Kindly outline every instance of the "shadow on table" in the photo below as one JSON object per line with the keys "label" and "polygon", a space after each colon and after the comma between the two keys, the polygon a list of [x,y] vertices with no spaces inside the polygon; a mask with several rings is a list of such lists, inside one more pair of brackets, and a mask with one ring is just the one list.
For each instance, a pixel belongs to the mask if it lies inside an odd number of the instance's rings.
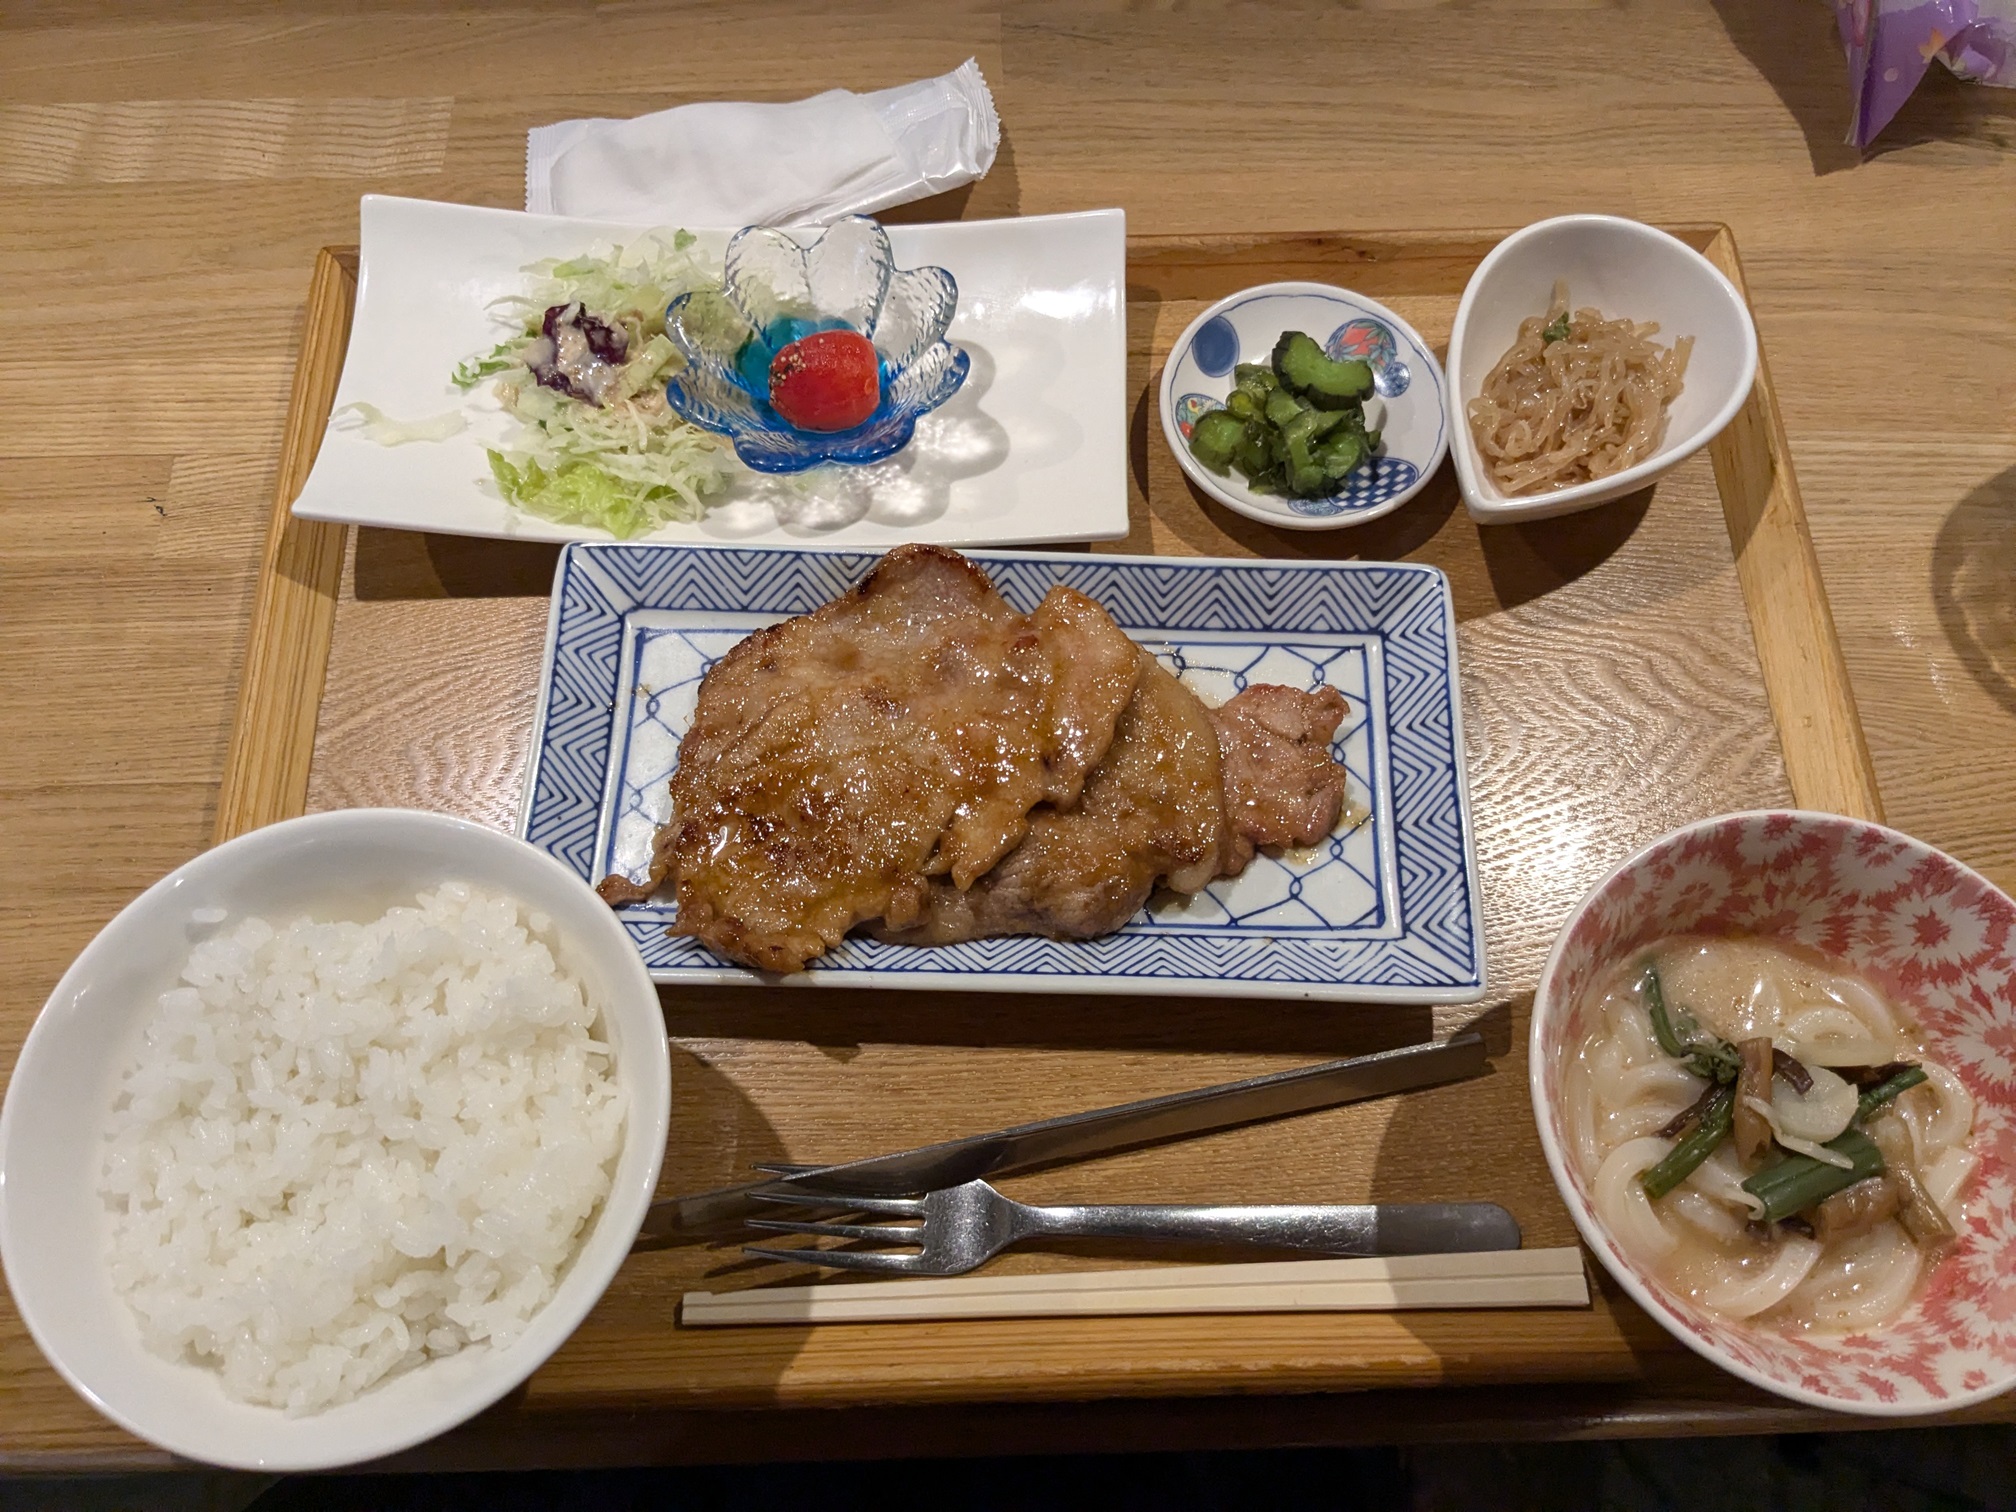
{"label": "shadow on table", "polygon": [[557,544],[471,537],[361,527],[357,530],[353,563],[355,597],[363,602],[460,598],[548,597],[561,548]]}
{"label": "shadow on table", "polygon": [[[1490,1005],[1470,1024],[1484,1037],[1490,1068],[1480,1077],[1400,1095],[1390,1100],[1369,1196],[1376,1202],[1495,1201],[1510,1207],[1523,1227],[1527,1248],[1566,1242],[1566,1213],[1537,1212],[1515,1194],[1494,1184],[1489,1173],[1501,1173],[1530,1155],[1530,1167],[1542,1173],[1534,1188],[1545,1187],[1551,1199],[1530,1108],[1524,1049],[1533,996],[1530,991]],[[1453,1149],[1474,1149],[1476,1159],[1451,1162]]]}
{"label": "shadow on table", "polygon": [[2016,90],[1981,86],[1956,77],[1942,65],[1934,64],[1917,90],[1869,150],[1872,157],[1932,142],[1945,142],[2002,154],[2016,146]]}
{"label": "shadow on table", "polygon": [[889,225],[1009,218],[1021,215],[1020,185],[1012,130],[1003,122],[995,160],[989,172],[981,180],[899,206],[873,212],[875,218]]}
{"label": "shadow on table", "polygon": [[[1483,1121],[1495,1124],[1504,1105],[1523,1098],[1524,1079],[1513,1056],[1511,1007],[1501,1004],[1486,1009],[1468,1025],[1483,1035],[1491,1066],[1481,1077],[1381,1100],[1399,1117],[1424,1117],[1433,1125],[1474,1117],[1480,1095],[1491,1106]],[[1370,1005],[1307,1005],[1332,1023],[1320,1040],[1286,1036],[1249,1036],[1247,1042],[1297,1046],[1309,1062],[1424,1041],[1434,1034],[1428,1010],[1383,1010]],[[1464,1175],[1436,1165],[1425,1142],[1410,1140],[1416,1157],[1389,1173],[1383,1155],[1374,1200],[1437,1201],[1463,1187]],[[811,1270],[740,1258],[719,1248],[708,1257],[707,1283],[744,1279],[766,1285],[800,1285],[816,1275]],[[1218,1071],[1168,1064],[1154,1081],[1115,1087],[1106,1101],[1119,1103],[1258,1072],[1266,1067],[1240,1066]],[[1138,1260],[1143,1252],[1138,1240],[1042,1239],[1019,1246],[1019,1250],[1110,1263]],[[1174,1263],[1197,1264],[1293,1257],[1236,1245],[1156,1244],[1154,1257]],[[1164,1195],[1180,1200],[1182,1151],[1204,1137],[1195,1135],[1122,1147],[1132,1152],[1161,1147],[1175,1152],[1176,1165],[1159,1167],[1159,1180],[1177,1179],[1179,1188]],[[954,1138],[981,1131],[970,1116],[962,1119],[955,1096],[943,1098],[942,1127],[929,1138]],[[1092,1037],[1100,1045],[1137,1043],[1127,1033],[1129,1017],[1123,1012]],[[1118,1155],[1114,1153],[1019,1169],[996,1180],[1010,1182],[1048,1170],[1080,1166]],[[1054,1111],[1039,1102],[1028,1109],[1030,1119]],[[689,1017],[674,1016],[675,1032],[692,1027]],[[843,1056],[854,1047],[822,1045],[826,1052]],[[1269,1018],[1294,1004],[1265,1004]],[[884,1020],[875,1026],[882,1032],[902,1032]],[[1031,1201],[1078,1200],[1049,1194]],[[1088,1095],[1076,1099],[1089,1107],[1101,1099]],[[1121,1006],[1111,998],[1094,1000],[1111,1008]],[[992,1074],[984,1067],[974,1067],[976,1078]],[[1018,1001],[1033,1007],[1045,1000],[1031,998]],[[1323,1174],[1310,1172],[1320,1190]],[[746,1173],[736,1170],[730,1179],[746,1179]],[[1014,1026],[1024,1029],[1025,1012]]]}
{"label": "shadow on table", "polygon": [[851,989],[687,988],[667,995],[668,1021],[675,1038],[807,1041],[837,1060],[850,1060],[865,1043],[959,1047],[1294,1055],[1316,1060],[1358,1055],[1425,1041],[1434,1036],[1434,1011],[1426,1005],[1378,1005],[1258,1000],[1248,997],[1147,997],[1054,993],[948,993]]}
{"label": "shadow on table", "polygon": [[1710,0],[1732,41],[1770,86],[1801,128],[1816,177],[1856,166],[1862,154],[1844,141],[1852,110],[1845,59],[1831,9],[1821,4],[1757,6],[1753,0]]}
{"label": "shadow on table", "polygon": [[1733,42],[1773,89],[1802,130],[1816,177],[1853,167],[1863,160],[1931,142],[1950,142],[2005,151],[2016,139],[2016,93],[1971,85],[1936,63],[1866,154],[1845,141],[1854,107],[1845,56],[1830,7],[1817,4],[1759,5],[1753,0],[1710,0]]}
{"label": "shadow on table", "polygon": [[[1448,1512],[1546,1512],[1569,1507],[1629,1507],[1642,1512],[1783,1512],[1816,1507],[1941,1512],[2016,1505],[2016,1427],[1992,1424],[1718,1438],[1544,1443],[1438,1441],[1451,1402],[1476,1395],[1444,1390],[1403,1417],[1406,1393],[1056,1404],[662,1413],[644,1465],[616,1470],[629,1414],[588,1412],[530,1434],[509,1418],[448,1446],[423,1446],[383,1469],[285,1478],[183,1469],[150,1475],[13,1480],[0,1504],[52,1512],[468,1512],[609,1512],[619,1508],[737,1506],[759,1485],[766,1501],[833,1512],[908,1512],[958,1506],[981,1512],[1051,1512],[1067,1485],[1096,1505],[1116,1507],[1286,1507],[1308,1503],[1312,1486],[1334,1512],[1417,1506]],[[1411,1424],[1406,1447],[1386,1447],[1378,1426],[1399,1419]],[[1557,1410],[1541,1431],[1572,1436],[1573,1413]],[[571,1454],[539,1455],[564,1432]]]}
{"label": "shadow on table", "polygon": [[[1492,1070],[1478,1079],[1395,1098],[1377,1152],[1370,1198],[1380,1202],[1491,1201],[1508,1208],[1521,1226],[1524,1249],[1579,1246],[1579,1237],[1547,1169],[1531,1105],[1525,1050],[1535,994],[1528,990],[1491,1008],[1477,1022],[1490,1047]],[[1395,1312],[1392,1319],[1422,1345],[1457,1369],[1486,1337],[1514,1335],[1522,1326],[1531,1330],[1533,1355],[1526,1369],[1534,1383],[1583,1381],[1629,1370],[1660,1370],[1686,1353],[1585,1254],[1592,1307],[1563,1310],[1555,1327],[1549,1314],[1427,1310]]]}
{"label": "shadow on table", "polygon": [[[866,1046],[894,1043],[965,1047],[1190,1052],[1139,1078],[1118,1065],[1111,1090],[1079,1088],[1067,1109],[1039,1091],[1018,1114],[1030,1118],[1172,1092],[1276,1067],[1244,1056],[1281,1055],[1316,1061],[1417,1043],[1434,1036],[1433,1009],[1413,1007],[979,993],[963,997],[883,991],[697,988],[663,993],[673,1066],[673,1122],[659,1194],[692,1193],[757,1179],[755,1165],[766,1160],[817,1158],[819,1150],[791,1148],[744,1081],[747,1041],[772,1039],[809,1043],[831,1068],[817,1096],[836,1100],[835,1155],[845,1156],[971,1134],[1013,1118],[962,1110],[961,1084],[969,1077],[973,1104],[984,1104],[1001,1067],[997,1057],[946,1057],[908,1089],[883,1087],[886,1109],[848,1105],[849,1064]],[[682,1292],[806,1284],[823,1273],[742,1256],[738,1246],[749,1234],[718,1241],[639,1247],[586,1325],[577,1346],[590,1352],[620,1348],[658,1322],[670,1328]],[[730,1375],[741,1381],[782,1381],[815,1332],[801,1327],[744,1331]],[[1139,1245],[1071,1241],[1039,1246],[1050,1253],[1101,1262],[1139,1258]],[[1247,1250],[1176,1246],[1159,1251],[1164,1259],[1194,1263],[1262,1258]],[[1503,1062],[1511,1048],[1507,1014],[1495,1008],[1479,1020],[1493,1060]],[[761,1082],[788,1107],[791,1069]],[[508,1417],[526,1404],[522,1390],[495,1410]],[[681,1350],[704,1356],[714,1341],[685,1339]],[[931,1117],[916,1119],[918,1097],[927,1098]]]}
{"label": "shadow on table", "polygon": [[1960,662],[1981,687],[2005,710],[2016,715],[2016,467],[1989,479],[1962,499],[1943,522],[1934,544],[1931,575],[1932,598],[1943,629]]}
{"label": "shadow on table", "polygon": [[[1539,521],[1478,526],[1463,509],[1452,465],[1445,462],[1420,494],[1392,513],[1359,524],[1324,530],[1278,528],[1228,510],[1182,475],[1181,482],[1194,508],[1156,510],[1158,519],[1202,555],[1222,555],[1221,533],[1261,558],[1298,561],[1404,561],[1436,566],[1449,575],[1457,620],[1470,621],[1537,599],[1595,571],[1627,545],[1650,510],[1658,489],[1649,487],[1588,511]],[[1156,505],[1148,485],[1150,449],[1163,444],[1152,383],[1137,399],[1130,429],[1130,459],[1136,487]]]}

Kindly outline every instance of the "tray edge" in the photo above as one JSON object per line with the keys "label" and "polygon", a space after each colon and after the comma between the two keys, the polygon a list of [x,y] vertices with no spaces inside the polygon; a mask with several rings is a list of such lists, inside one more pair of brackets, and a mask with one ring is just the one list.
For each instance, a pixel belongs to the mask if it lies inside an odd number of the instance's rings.
{"label": "tray edge", "polygon": [[[1812,540],[1763,341],[1759,335],[1757,376],[1745,404],[1709,448],[1746,607],[1796,806],[1882,822],[1884,813],[1876,776]],[[1702,251],[1752,305],[1733,231],[1721,225]]]}
{"label": "tray edge", "polygon": [[[216,812],[215,841],[305,811],[308,775],[341,578],[347,527],[294,519],[290,504],[312,464],[341,369],[355,294],[355,248],[327,247],[318,252],[289,412],[274,508],[261,560],[243,679]],[[1791,788],[1799,805],[1880,819],[1881,801],[1793,471],[1781,415],[1760,344],[1759,379],[1738,418],[1709,449]],[[1422,255],[1455,269],[1496,237],[1475,231],[1435,233],[1242,233],[1214,236],[1129,236],[1129,260],[1212,263],[1231,266],[1268,244],[1303,243],[1310,253],[1348,252],[1372,274],[1386,260]],[[1730,229],[1710,224],[1668,227],[1709,256],[1751,301]],[[1072,1384],[1059,1382],[1030,1393],[1035,1398],[1072,1394]]]}

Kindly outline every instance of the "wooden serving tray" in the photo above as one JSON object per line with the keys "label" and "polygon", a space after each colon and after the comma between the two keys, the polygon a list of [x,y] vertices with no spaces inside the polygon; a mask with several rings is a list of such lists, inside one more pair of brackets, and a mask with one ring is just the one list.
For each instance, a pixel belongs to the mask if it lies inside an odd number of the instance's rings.
{"label": "wooden serving tray", "polygon": [[[742,1180],[759,1160],[836,1160],[1480,1026],[1496,1069],[1481,1080],[1009,1181],[1030,1201],[1498,1200],[1514,1211],[1533,1246],[1575,1242],[1540,1155],[1528,1105],[1524,1045],[1533,984],[1556,931],[1581,893],[1625,854],[1679,823],[1719,812],[1785,803],[1880,818],[1878,798],[1765,368],[1741,413],[1709,451],[1646,492],[1581,516],[1480,530],[1463,513],[1449,469],[1394,516],[1335,532],[1277,532],[1209,505],[1188,486],[1161,439],[1153,391],[1165,349],[1203,304],[1258,281],[1297,277],[1343,284],[1385,301],[1443,348],[1463,284],[1497,233],[1130,238],[1131,533],[1105,550],[1152,554],[1407,559],[1441,566],[1454,584],[1469,764],[1493,992],[1483,1005],[1435,1010],[1235,1001],[716,989],[665,993],[675,1107],[662,1191],[691,1191]],[[726,1438],[668,1450],[670,1428],[728,1408],[927,1404],[1560,1383],[1555,1394],[1437,1393],[1451,1413],[1504,1433],[1523,1413],[1574,1412],[1577,1432],[1820,1422],[1695,1363],[1601,1276],[1589,1311],[1181,1317],[691,1330],[675,1325],[679,1294],[806,1273],[747,1266],[732,1248],[634,1254],[577,1335],[509,1402],[448,1441],[433,1463],[481,1461],[480,1444],[525,1462],[547,1424],[549,1457],[737,1457]],[[342,362],[355,288],[355,255],[335,248],[319,256],[216,834],[219,840],[305,810],[371,804],[438,809],[511,828],[534,709],[554,548],[296,522],[286,508],[311,466]],[[1672,227],[1743,287],[1732,234],[1720,226]],[[1079,1250],[1014,1253],[999,1265],[1028,1270],[1132,1262]],[[1399,1430],[1404,1392],[1367,1418]]]}

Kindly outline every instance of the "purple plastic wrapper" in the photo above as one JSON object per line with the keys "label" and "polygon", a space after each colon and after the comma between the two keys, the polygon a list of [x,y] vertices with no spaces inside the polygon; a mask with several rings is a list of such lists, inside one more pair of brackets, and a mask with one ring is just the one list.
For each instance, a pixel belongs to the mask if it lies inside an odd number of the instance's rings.
{"label": "purple plastic wrapper", "polygon": [[1846,50],[1854,108],[1847,139],[1853,146],[1867,147],[1896,114],[1935,58],[1964,79],[2016,87],[2016,0],[1833,0],[1843,45]]}

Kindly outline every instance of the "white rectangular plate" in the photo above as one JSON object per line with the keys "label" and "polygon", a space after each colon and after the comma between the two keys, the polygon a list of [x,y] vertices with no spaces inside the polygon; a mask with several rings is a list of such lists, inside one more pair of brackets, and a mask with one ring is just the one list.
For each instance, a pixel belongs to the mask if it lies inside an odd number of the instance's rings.
{"label": "white rectangular plate", "polygon": [[[1300,857],[1260,856],[1237,878],[1218,881],[1182,907],[1151,907],[1114,935],[1077,943],[1018,936],[922,949],[851,937],[787,983],[801,985],[1207,994],[1417,1003],[1471,1003],[1485,993],[1481,916],[1464,775],[1451,591],[1441,571],[1413,564],[1255,562],[1019,553],[974,554],[1006,598],[1026,613],[1057,583],[1084,591],[1211,704],[1254,682],[1337,686],[1351,703],[1335,749],[1370,820]],[[661,548],[611,544],[569,546],[559,561],[520,832],[592,883],[614,872],[641,876],[670,798],[667,783],[706,668],[754,628],[814,609],[865,577],[878,554],[794,549]],[[752,983],[780,980],[730,965],[689,939],[668,936],[673,906],[656,900],[621,913],[657,982]]]}
{"label": "white rectangular plate", "polygon": [[[665,526],[645,540],[673,542],[892,544],[919,538],[953,546],[1116,539],[1128,530],[1124,214],[1118,209],[997,221],[888,227],[898,266],[943,265],[959,283],[958,309],[947,336],[973,359],[970,376],[954,398],[922,421],[910,447],[876,468],[872,488],[846,468],[826,469],[790,484],[744,471],[702,521]],[[490,302],[528,289],[527,264],[632,240],[649,229],[372,194],[362,199],[359,290],[335,413],[294,511],[302,517],[402,529],[544,541],[607,540],[606,531],[550,523],[507,506],[491,477],[483,449],[500,444],[511,424],[485,386],[465,396],[450,381],[455,364],[502,338]],[[366,439],[343,407],[360,400],[406,421],[463,409],[471,423],[449,440],[386,447]],[[718,263],[733,229],[690,228]]]}

